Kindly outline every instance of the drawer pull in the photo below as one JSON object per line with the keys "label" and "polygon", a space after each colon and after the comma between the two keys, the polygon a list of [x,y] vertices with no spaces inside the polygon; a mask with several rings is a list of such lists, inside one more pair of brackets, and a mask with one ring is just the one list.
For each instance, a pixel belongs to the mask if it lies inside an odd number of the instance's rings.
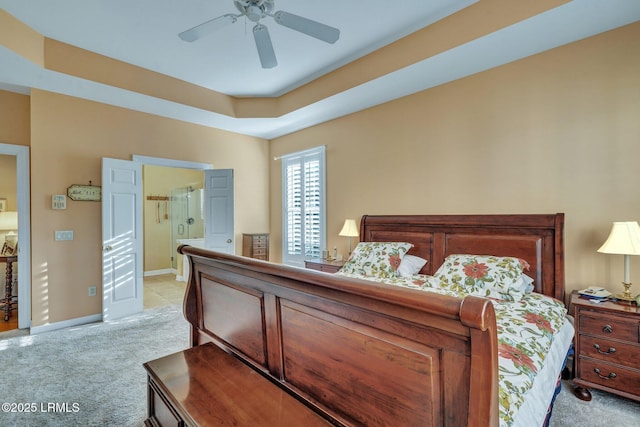
{"label": "drawer pull", "polygon": [[603,332],[606,333],[611,333],[613,332],[613,328],[609,325],[604,325],[602,329]]}
{"label": "drawer pull", "polygon": [[616,378],[618,376],[613,372],[609,373],[609,374],[610,375],[606,376],[601,375],[600,371],[598,368],[594,368],[594,371],[599,378],[607,380]]}
{"label": "drawer pull", "polygon": [[593,345],[594,347],[599,353],[607,355],[608,354],[612,354],[616,352],[616,349],[612,347],[610,347],[607,351],[603,351],[601,350],[599,345],[597,343]]}

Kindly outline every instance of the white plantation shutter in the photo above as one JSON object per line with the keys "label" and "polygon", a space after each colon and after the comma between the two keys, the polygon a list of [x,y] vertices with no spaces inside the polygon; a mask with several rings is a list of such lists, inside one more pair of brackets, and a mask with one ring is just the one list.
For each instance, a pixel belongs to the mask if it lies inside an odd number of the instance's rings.
{"label": "white plantation shutter", "polygon": [[319,258],[325,245],[325,152],[324,147],[317,148],[287,155],[282,157],[283,191],[283,263],[291,265],[304,266],[304,260],[310,258]]}

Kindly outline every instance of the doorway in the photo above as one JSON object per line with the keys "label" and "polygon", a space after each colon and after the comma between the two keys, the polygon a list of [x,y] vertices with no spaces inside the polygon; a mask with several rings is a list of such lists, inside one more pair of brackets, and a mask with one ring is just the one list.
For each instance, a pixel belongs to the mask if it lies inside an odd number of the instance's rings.
{"label": "doorway", "polygon": [[[112,320],[142,311],[144,307],[144,295],[143,276],[144,266],[143,193],[143,183],[142,174],[143,166],[154,165],[203,170],[205,179],[205,187],[204,217],[206,221],[204,243],[204,247],[223,252],[233,253],[235,247],[234,238],[234,201],[233,169],[214,170],[211,165],[198,163],[133,155],[133,161],[102,158],[102,260],[103,266],[102,299],[102,316],[104,321]],[[150,197],[146,200],[157,201],[158,197]]]}
{"label": "doorway", "polygon": [[204,237],[200,207],[202,202],[198,196],[204,182],[204,171],[214,167],[210,164],[133,155],[133,160],[143,164],[144,222],[143,226],[144,234],[143,300],[145,309],[171,304],[182,304],[186,283],[182,275],[181,261],[176,252],[177,240],[183,239]]}
{"label": "doorway", "polygon": [[[17,328],[24,329],[31,327],[31,266],[30,245],[31,241],[30,234],[30,195],[29,164],[29,147],[0,143],[0,156],[6,156],[5,160],[14,166],[10,168],[10,172],[13,176],[9,179],[13,188],[5,190],[13,192],[10,197],[0,194],[0,198],[5,199],[2,204],[5,210],[11,210],[17,218],[17,230],[4,230],[2,241],[3,245],[7,232],[11,234],[10,240],[15,241],[16,245],[17,262],[13,264],[13,270],[19,278],[12,287],[12,294],[17,295],[17,312],[12,310],[11,315],[14,320],[17,316]],[[4,316],[1,317],[0,322],[4,322]],[[3,289],[6,281],[2,280]]]}

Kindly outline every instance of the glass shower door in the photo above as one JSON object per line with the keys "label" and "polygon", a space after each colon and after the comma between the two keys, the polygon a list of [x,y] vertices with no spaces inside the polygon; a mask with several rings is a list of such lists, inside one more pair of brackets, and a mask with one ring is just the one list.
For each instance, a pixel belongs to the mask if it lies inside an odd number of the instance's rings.
{"label": "glass shower door", "polygon": [[175,250],[178,245],[178,240],[191,239],[199,239],[204,237],[204,222],[202,205],[203,199],[203,189],[192,186],[174,188],[171,192],[171,235],[173,251],[172,260],[172,268],[177,268],[177,258]]}

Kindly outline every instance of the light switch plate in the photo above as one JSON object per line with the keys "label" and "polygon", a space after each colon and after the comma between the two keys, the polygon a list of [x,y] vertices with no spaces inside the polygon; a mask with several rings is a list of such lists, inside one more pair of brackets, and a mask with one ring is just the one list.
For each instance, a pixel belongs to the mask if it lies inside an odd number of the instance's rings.
{"label": "light switch plate", "polygon": [[52,209],[58,210],[62,210],[66,209],[66,199],[67,199],[66,195],[53,195],[52,198]]}

